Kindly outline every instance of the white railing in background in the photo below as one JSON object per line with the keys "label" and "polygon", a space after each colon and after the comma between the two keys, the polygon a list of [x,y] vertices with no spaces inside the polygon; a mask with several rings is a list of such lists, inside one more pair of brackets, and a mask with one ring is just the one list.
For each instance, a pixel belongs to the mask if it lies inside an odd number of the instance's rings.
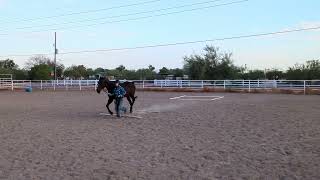
{"label": "white railing in background", "polygon": [[[134,80],[135,84],[137,88],[194,88],[192,89],[201,88],[210,88],[233,89],[239,89],[251,91],[254,89],[278,89],[299,90],[303,90],[305,93],[307,89],[315,89],[320,90],[320,80]],[[40,90],[95,90],[97,87],[98,80],[37,80],[38,81],[30,80],[11,80],[10,82],[6,81],[6,87],[13,90],[18,89],[29,87]],[[10,84],[10,87],[7,85]]]}
{"label": "white railing in background", "polygon": [[13,89],[12,78],[12,74],[0,74],[0,89],[9,89],[13,90],[12,87]]}

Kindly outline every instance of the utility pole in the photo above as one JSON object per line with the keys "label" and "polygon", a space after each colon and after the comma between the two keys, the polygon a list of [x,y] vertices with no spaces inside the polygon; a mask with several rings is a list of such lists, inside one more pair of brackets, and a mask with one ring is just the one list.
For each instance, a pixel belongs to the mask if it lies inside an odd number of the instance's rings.
{"label": "utility pole", "polygon": [[57,80],[57,67],[56,56],[58,52],[56,46],[57,46],[56,35],[56,31],[55,33],[55,38],[54,42],[55,40],[54,45],[54,80]]}

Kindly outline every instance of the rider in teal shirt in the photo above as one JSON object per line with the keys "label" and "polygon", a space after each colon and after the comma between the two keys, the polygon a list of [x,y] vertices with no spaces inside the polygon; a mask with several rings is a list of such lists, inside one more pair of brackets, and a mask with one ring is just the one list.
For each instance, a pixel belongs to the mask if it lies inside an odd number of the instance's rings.
{"label": "rider in teal shirt", "polygon": [[115,97],[115,110],[117,114],[117,117],[121,117],[121,111],[125,112],[126,114],[126,110],[127,111],[125,107],[123,107],[123,99],[126,93],[125,89],[124,88],[120,86],[120,84],[119,80],[116,80],[115,85],[116,86],[114,90],[113,89],[113,94]]}

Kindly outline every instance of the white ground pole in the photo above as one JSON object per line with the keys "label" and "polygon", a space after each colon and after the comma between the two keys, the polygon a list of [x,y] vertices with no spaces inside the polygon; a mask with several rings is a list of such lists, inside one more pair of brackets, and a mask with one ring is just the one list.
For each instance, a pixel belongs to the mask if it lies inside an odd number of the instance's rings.
{"label": "white ground pole", "polygon": [[185,97],[186,97],[186,95],[182,95],[184,96],[181,96],[170,98],[171,100],[178,99]]}
{"label": "white ground pole", "polygon": [[223,96],[190,96],[185,95],[181,96],[169,98],[171,100],[175,100],[190,101],[213,101],[217,100],[222,99],[225,97]]}
{"label": "white ground pole", "polygon": [[[121,115],[121,117],[132,118],[141,119],[143,118],[139,116],[129,115]],[[115,118],[115,115],[112,115],[108,113],[100,113],[101,116],[114,116]]]}

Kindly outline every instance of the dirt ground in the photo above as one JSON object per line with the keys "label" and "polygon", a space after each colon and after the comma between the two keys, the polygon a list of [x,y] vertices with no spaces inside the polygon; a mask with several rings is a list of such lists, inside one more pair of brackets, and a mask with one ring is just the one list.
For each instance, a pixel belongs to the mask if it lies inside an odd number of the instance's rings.
{"label": "dirt ground", "polygon": [[[66,179],[83,179],[87,180],[96,179],[197,179],[201,180],[218,179],[279,179],[283,180],[298,179],[320,179],[320,96],[287,95],[271,94],[228,94],[139,92],[134,114],[143,119],[125,118],[118,119],[110,116],[102,116],[98,114],[106,111],[104,104],[106,95],[93,92],[29,92],[0,92],[0,179],[20,180],[31,179],[59,180]],[[226,97],[213,101],[184,100],[178,99],[172,100],[168,98],[184,95],[220,95]]]}

